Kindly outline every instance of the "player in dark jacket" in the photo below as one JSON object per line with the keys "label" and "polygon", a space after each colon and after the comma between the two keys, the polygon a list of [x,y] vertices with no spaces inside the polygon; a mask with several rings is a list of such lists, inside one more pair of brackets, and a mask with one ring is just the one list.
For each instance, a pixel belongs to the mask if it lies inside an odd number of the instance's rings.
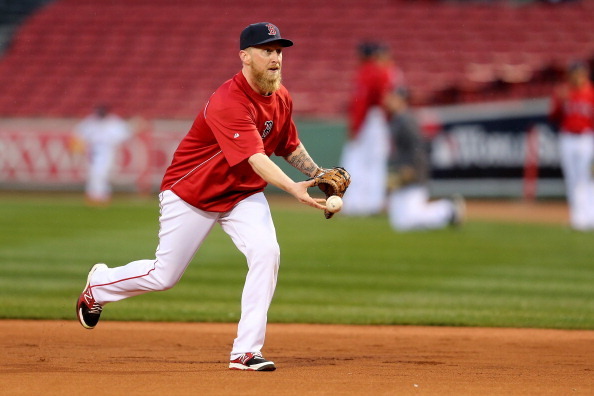
{"label": "player in dark jacket", "polygon": [[422,134],[418,123],[409,108],[408,101],[408,91],[402,87],[387,95],[385,105],[391,115],[390,132],[392,147],[388,163],[389,172],[388,185],[389,189],[388,212],[391,226],[398,231],[407,231],[425,229],[435,229],[461,223],[464,215],[464,202],[461,198],[449,199],[442,199],[430,202],[427,184],[429,174],[428,145]]}

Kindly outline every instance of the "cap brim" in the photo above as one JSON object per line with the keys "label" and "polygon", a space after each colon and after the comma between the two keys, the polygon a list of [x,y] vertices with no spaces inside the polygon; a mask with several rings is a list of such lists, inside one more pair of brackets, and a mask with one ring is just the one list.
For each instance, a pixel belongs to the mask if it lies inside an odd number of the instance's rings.
{"label": "cap brim", "polygon": [[[294,43],[290,40],[281,38],[281,39],[276,38],[273,38],[266,40],[256,43],[249,45],[251,46],[255,46],[262,45],[270,43],[275,42],[279,44],[283,47],[288,47],[293,46]],[[241,48],[244,49],[246,48]]]}

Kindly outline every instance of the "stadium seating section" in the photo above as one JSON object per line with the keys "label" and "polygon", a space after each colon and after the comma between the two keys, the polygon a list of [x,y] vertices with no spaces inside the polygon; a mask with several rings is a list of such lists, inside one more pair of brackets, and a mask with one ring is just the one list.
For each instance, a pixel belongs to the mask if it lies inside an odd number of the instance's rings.
{"label": "stadium seating section", "polygon": [[585,1],[554,5],[535,3],[525,6],[470,4],[441,2],[382,0],[300,1],[266,2],[255,0],[198,1],[194,0],[150,0],[138,1],[54,0],[35,10],[17,29],[10,44],[0,58],[0,116],[29,116],[77,117],[87,113],[96,102],[108,102],[124,116],[141,115],[151,118],[193,118],[215,88],[239,70],[240,64],[237,56],[239,31],[248,24],[257,21],[271,21],[281,28],[283,35],[294,40],[296,45],[285,53],[284,82],[293,95],[297,115],[326,117],[344,114],[353,74],[357,64],[356,47],[363,40],[378,40],[388,43],[413,92],[415,104],[436,104],[543,96],[548,95],[561,67],[573,58],[594,56],[593,2]]}

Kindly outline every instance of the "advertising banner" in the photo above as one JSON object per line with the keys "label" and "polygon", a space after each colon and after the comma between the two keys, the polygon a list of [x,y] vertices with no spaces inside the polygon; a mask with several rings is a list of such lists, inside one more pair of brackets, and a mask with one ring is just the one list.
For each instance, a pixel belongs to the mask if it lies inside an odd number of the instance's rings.
{"label": "advertising banner", "polygon": [[526,100],[519,101],[420,109],[417,114],[431,142],[432,185],[437,193],[445,194],[457,192],[472,196],[522,196],[531,198],[537,195],[563,195],[562,177],[558,147],[558,134],[547,118],[548,108],[548,100]]}
{"label": "advertising banner", "polygon": [[534,160],[538,161],[538,168],[540,177],[561,177],[557,141],[557,134],[547,119],[546,109],[541,106],[517,107],[504,111],[510,104],[491,104],[472,107],[468,106],[457,108],[450,108],[446,111],[433,110],[433,119],[439,122],[439,130],[432,140],[431,160],[433,168],[433,176],[438,179],[492,178],[496,179],[523,178],[528,154],[534,149]]}
{"label": "advertising banner", "polygon": [[[85,149],[74,144],[70,133],[62,131],[41,131],[22,129],[14,130],[0,129],[0,185],[6,188],[22,188],[67,189],[85,184],[87,170],[87,153]],[[112,182],[117,190],[140,190],[147,191],[158,187],[165,169],[168,165],[172,154],[179,143],[180,135],[176,133],[150,132],[136,135],[118,148],[112,171]]]}

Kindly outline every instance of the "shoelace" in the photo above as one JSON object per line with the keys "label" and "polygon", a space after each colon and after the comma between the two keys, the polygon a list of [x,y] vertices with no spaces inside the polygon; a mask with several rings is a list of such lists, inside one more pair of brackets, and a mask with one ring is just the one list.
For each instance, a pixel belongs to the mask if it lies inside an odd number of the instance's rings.
{"label": "shoelace", "polygon": [[240,362],[243,364],[244,364],[251,359],[255,357],[262,358],[263,358],[261,353],[248,353],[239,357]]}
{"label": "shoelace", "polygon": [[89,309],[88,313],[93,314],[101,314],[102,310],[102,306],[95,302],[92,307],[92,308]]}

